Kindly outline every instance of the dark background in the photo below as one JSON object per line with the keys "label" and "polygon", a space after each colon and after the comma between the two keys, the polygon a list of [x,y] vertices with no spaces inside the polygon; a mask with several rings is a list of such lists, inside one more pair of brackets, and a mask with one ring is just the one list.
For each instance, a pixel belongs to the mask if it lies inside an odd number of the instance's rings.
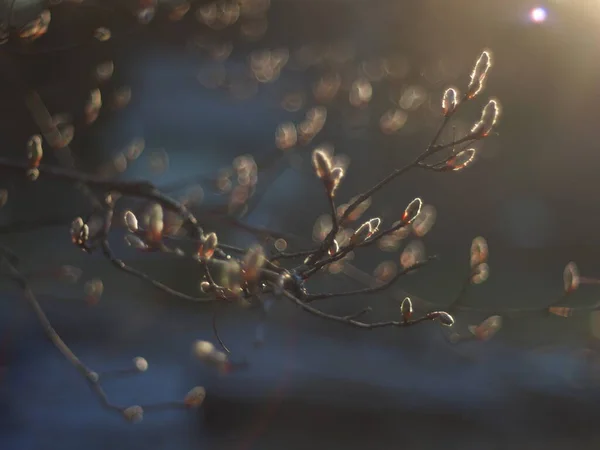
{"label": "dark background", "polygon": [[[338,196],[348,199],[424,149],[440,116],[435,111],[443,88],[451,83],[464,88],[473,63],[483,47],[492,49],[495,63],[483,99],[460,114],[459,130],[471,124],[488,95],[498,97],[504,107],[498,135],[486,141],[474,166],[458,174],[412,173],[382,191],[369,211],[391,222],[416,195],[437,208],[438,222],[424,241],[430,253],[440,254],[440,261],[401,282],[401,292],[332,301],[323,309],[347,315],[366,303],[374,307],[373,320],[398,315],[397,299],[406,292],[442,307],[451,301],[466,273],[471,238],[485,235],[491,248],[490,281],[469,291],[467,302],[491,310],[549,305],[561,294],[563,265],[574,259],[586,277],[599,275],[597,177],[600,158],[597,146],[600,5],[591,1],[547,3],[548,19],[544,24],[531,24],[527,14],[537,3],[509,0],[271,1],[266,37],[254,44],[240,41],[236,26],[216,32],[197,24],[192,11],[182,23],[168,23],[160,14],[150,26],[138,26],[125,11],[128,3],[118,3],[118,15],[99,7],[62,5],[54,11],[49,33],[31,46],[12,41],[0,48],[0,113],[1,155],[23,160],[25,140],[38,131],[23,100],[29,89],[37,90],[51,113],[73,113],[76,132],[71,148],[80,169],[96,172],[135,138],[144,137],[148,151],[121,177],[147,178],[162,186],[194,174],[210,176],[241,153],[277,160],[279,175],[246,222],[290,233],[292,249],[309,246],[314,220],[328,208],[310,167],[310,148],[328,142],[352,161]],[[577,314],[571,319],[507,317],[503,331],[490,343],[449,346],[434,323],[406,330],[359,331],[306,316],[287,304],[275,305],[268,318],[265,345],[256,349],[252,343],[260,317],[256,312],[231,309],[221,312],[220,331],[233,352],[251,361],[248,370],[221,377],[193,360],[190,351],[194,339],[212,339],[211,309],[172,299],[114,269],[99,255],[85,256],[70,245],[66,226],[2,236],[2,243],[17,252],[31,270],[71,263],[84,269],[84,279],[103,278],[106,292],[99,306],[89,309],[81,299],[81,287],[49,282],[39,284],[40,299],[58,331],[87,364],[96,369],[125,367],[133,356],[142,355],[151,363],[148,373],[107,384],[108,393],[118,404],[148,403],[182,397],[192,385],[203,384],[209,393],[204,408],[197,413],[155,413],[134,427],[100,408],[83,380],[48,343],[16,288],[3,281],[0,315],[0,449],[109,448],[216,448],[220,449],[321,448],[492,448],[591,448],[600,442],[597,426],[599,379],[584,376],[579,349],[594,345],[590,314]],[[234,74],[255,48],[290,48],[291,55],[305,44],[320,47],[343,40],[354,49],[356,63],[380,56],[403,55],[409,70],[395,87],[422,86],[429,97],[398,133],[387,137],[378,130],[379,116],[391,106],[388,84],[374,82],[374,98],[367,109],[355,110],[347,103],[347,90],[330,109],[326,127],[313,144],[280,158],[272,146],[276,124],[301,119],[305,109],[292,114],[279,107],[282,93],[298,89],[308,92],[319,71],[284,69],[278,81],[258,87],[258,94],[246,101],[233,100],[226,90],[207,90],[197,81],[198,72],[215,67],[205,51],[189,48],[191,38],[234,43],[234,51],[223,66]],[[42,181],[32,183],[2,175],[0,182],[9,192],[9,202],[0,213],[2,223],[79,215],[87,206],[74,190]],[[85,127],[81,115],[95,64],[106,59],[115,61],[115,76],[110,87],[131,86],[132,102],[124,111],[103,111],[96,125]],[[117,231],[114,244],[132,264],[185,291],[196,293],[198,275],[193,265],[163,257],[139,256],[121,247]],[[206,218],[205,228],[218,231],[221,240],[246,246],[254,238]],[[358,288],[360,283],[341,277],[320,277],[311,287],[313,291]],[[381,260],[398,258],[398,253],[364,252],[352,264],[370,273]],[[157,176],[149,169],[149,154],[161,147],[169,153],[170,171]],[[39,3],[16,1],[11,24],[23,24],[39,11]],[[580,305],[598,302],[594,286],[584,286],[571,300]],[[102,44],[89,37],[98,25],[112,29],[114,38]],[[458,315],[458,327],[484,319],[485,313]],[[205,183],[205,202],[220,202]],[[49,151],[46,163],[59,163]]]}

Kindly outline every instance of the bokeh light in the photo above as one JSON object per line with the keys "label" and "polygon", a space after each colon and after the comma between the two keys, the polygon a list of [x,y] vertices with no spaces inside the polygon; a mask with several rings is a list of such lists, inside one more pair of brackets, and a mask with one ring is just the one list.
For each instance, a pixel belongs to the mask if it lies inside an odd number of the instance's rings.
{"label": "bokeh light", "polygon": [[531,9],[529,16],[530,20],[535,23],[542,23],[546,21],[548,15],[546,9],[545,9],[541,7],[536,7]]}

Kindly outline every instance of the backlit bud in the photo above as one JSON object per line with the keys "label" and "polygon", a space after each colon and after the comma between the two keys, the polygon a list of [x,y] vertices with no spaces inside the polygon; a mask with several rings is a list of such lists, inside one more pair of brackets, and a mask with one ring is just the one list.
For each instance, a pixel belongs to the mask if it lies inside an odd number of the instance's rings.
{"label": "backlit bud", "polygon": [[373,218],[368,221],[362,224],[354,233],[350,239],[350,245],[359,245],[369,239],[373,234],[377,232],[381,223],[381,218]]}
{"label": "backlit bud", "polygon": [[404,211],[402,217],[402,221],[405,223],[411,223],[417,216],[421,211],[423,203],[420,198],[416,198],[411,201]]}
{"label": "backlit bud", "polygon": [[476,62],[470,76],[470,81],[468,85],[467,96],[470,100],[477,95],[483,90],[488,73],[492,65],[492,60],[490,50],[484,50]]}
{"label": "backlit bud", "polygon": [[438,320],[442,325],[450,327],[454,324],[454,318],[448,313],[444,311],[436,311],[428,314],[427,315],[428,318],[434,320]]}
{"label": "backlit bud", "polygon": [[336,167],[332,169],[328,186],[328,189],[331,196],[334,196],[337,189],[345,173],[342,167]]}
{"label": "backlit bud", "polygon": [[442,110],[443,114],[447,117],[453,114],[456,109],[458,105],[458,96],[459,96],[458,92],[455,88],[451,87],[446,89],[443,95],[442,100]]}
{"label": "backlit bud", "polygon": [[446,170],[458,171],[463,169],[469,165],[473,162],[476,154],[476,150],[472,148],[470,149],[462,150],[452,157],[447,160],[446,165]]}
{"label": "backlit bud", "polygon": [[330,156],[325,152],[319,149],[313,151],[312,158],[313,165],[316,173],[319,178],[324,179],[331,179],[332,161]]}
{"label": "backlit bud", "polygon": [[213,289],[211,283],[207,281],[202,281],[200,284],[200,289],[202,293],[207,293],[212,292]]}
{"label": "backlit bud", "polygon": [[490,99],[483,109],[479,122],[475,123],[471,130],[471,135],[474,137],[487,137],[490,133],[497,122],[500,114],[500,106],[497,100],[493,99]]}
{"label": "backlit bud", "polygon": [[137,218],[133,212],[131,211],[126,211],[124,214],[124,220],[127,227],[130,232],[137,232],[139,227],[138,226],[138,222]]}
{"label": "backlit bud", "polygon": [[410,320],[412,316],[413,312],[413,307],[411,299],[407,297],[402,301],[401,306],[401,310],[404,322],[405,321],[406,322]]}

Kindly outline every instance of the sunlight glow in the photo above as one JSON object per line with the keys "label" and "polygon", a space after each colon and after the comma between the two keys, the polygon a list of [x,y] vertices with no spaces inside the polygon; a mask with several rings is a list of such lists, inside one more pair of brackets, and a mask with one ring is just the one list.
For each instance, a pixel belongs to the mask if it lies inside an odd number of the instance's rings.
{"label": "sunlight glow", "polygon": [[536,7],[531,10],[529,14],[530,20],[535,23],[542,23],[546,21],[547,17],[547,12],[544,8],[540,7]]}

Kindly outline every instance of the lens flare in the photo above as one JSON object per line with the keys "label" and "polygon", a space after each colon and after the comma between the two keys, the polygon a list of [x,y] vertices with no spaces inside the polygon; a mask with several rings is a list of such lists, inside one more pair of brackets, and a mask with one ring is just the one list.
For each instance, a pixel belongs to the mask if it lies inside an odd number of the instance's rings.
{"label": "lens flare", "polygon": [[530,20],[535,23],[542,23],[546,21],[547,17],[547,12],[544,8],[540,7],[536,7],[530,10],[529,16]]}

